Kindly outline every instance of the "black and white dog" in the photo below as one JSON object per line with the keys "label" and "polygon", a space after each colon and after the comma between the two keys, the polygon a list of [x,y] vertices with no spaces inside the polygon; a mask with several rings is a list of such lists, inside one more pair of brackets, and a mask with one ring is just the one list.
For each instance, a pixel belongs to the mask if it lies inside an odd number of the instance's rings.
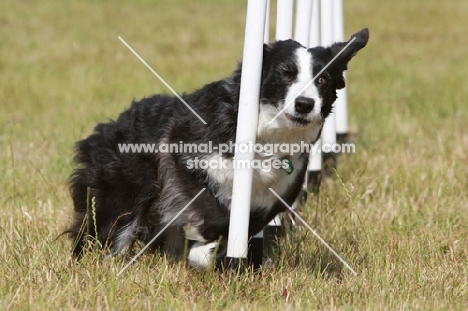
{"label": "black and white dog", "polygon": [[[121,254],[129,251],[136,240],[147,243],[204,188],[206,189],[151,246],[178,256],[183,255],[186,238],[189,244],[188,258],[191,266],[203,268],[209,265],[215,247],[218,262],[225,256],[225,248],[222,242],[228,233],[233,175],[233,152],[143,153],[121,152],[119,144],[152,144],[156,146],[174,143],[204,144],[208,142],[217,145],[235,141],[236,135],[241,69],[237,69],[230,78],[211,83],[192,93],[181,96],[206,122],[206,126],[176,97],[157,95],[134,103],[114,121],[97,125],[94,134],[76,144],[75,168],[70,185],[75,210],[74,223],[67,232],[74,239],[73,254],[79,257],[85,248],[87,235],[97,238],[110,254]],[[293,40],[280,41],[264,46],[259,115],[256,142],[262,144],[288,144],[313,143],[319,138],[325,118],[331,113],[337,90],[345,87],[343,73],[352,57],[367,44],[369,33],[366,28],[350,37],[354,41],[342,52],[348,42],[336,43],[329,47],[318,47],[307,49]],[[270,187],[289,204],[293,203],[301,191],[308,162],[308,154],[300,152],[294,154],[277,152],[256,154],[256,160],[286,160],[289,166],[286,174],[282,168],[270,170],[255,169],[252,192],[249,236],[257,233],[276,215],[286,209],[269,189]],[[208,160],[220,158],[228,165],[220,168],[199,168],[187,165],[195,158]],[[87,220],[87,188],[94,200],[91,218]],[[311,79],[342,51],[340,55],[310,84]],[[274,121],[270,122],[289,102],[293,102]]]}

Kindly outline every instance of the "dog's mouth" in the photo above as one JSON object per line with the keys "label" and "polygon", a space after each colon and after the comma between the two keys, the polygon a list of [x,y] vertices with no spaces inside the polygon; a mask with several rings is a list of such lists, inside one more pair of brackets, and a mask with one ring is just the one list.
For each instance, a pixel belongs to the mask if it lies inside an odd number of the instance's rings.
{"label": "dog's mouth", "polygon": [[289,114],[285,112],[285,114],[286,118],[292,121],[295,125],[300,126],[306,126],[310,124],[311,122],[311,120],[307,118],[299,116],[294,116]]}

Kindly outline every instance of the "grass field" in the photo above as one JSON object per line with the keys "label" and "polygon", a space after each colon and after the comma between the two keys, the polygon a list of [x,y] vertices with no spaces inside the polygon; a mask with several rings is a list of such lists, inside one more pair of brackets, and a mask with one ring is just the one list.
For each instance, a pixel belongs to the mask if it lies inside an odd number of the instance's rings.
{"label": "grass field", "polygon": [[0,310],[25,310],[81,309],[112,310],[336,310],[466,310],[468,306],[468,103],[468,46],[467,37],[468,1],[415,0],[411,1],[345,0],[346,36],[367,26],[371,31],[370,43],[350,64],[348,92],[352,130],[356,133],[356,153],[341,157],[338,166],[338,177],[323,184],[320,196],[311,198],[302,215],[359,274],[354,277],[311,235],[299,229],[281,243],[282,251],[277,266],[263,269],[259,275],[248,273],[238,276],[209,271],[201,273],[161,255],[145,254],[120,277],[115,275],[128,261],[123,258],[108,259],[96,254],[87,255],[78,265],[70,262],[70,242],[64,237],[57,238],[70,222],[72,207],[66,181],[70,174],[73,142],[88,136],[97,122],[116,117],[135,98],[168,91],[127,49],[116,37],[121,36],[162,76],[179,92],[192,90],[206,83],[229,75],[241,59],[246,1],[58,1],[19,1],[5,0],[0,2],[0,202]]}

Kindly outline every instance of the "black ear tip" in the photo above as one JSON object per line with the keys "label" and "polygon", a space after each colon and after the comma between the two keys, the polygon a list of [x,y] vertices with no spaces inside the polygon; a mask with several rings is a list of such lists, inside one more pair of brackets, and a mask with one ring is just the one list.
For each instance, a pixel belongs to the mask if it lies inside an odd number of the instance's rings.
{"label": "black ear tip", "polygon": [[355,41],[358,42],[367,43],[369,39],[369,32],[368,28],[365,28],[360,31],[354,34],[351,38],[356,38]]}

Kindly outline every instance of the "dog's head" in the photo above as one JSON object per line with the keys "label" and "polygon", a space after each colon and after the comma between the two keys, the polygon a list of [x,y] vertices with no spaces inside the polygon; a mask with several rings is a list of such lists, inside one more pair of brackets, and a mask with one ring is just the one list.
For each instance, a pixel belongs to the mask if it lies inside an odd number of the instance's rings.
{"label": "dog's head", "polygon": [[331,112],[333,102],[337,99],[336,90],[346,87],[343,72],[347,69],[348,63],[356,53],[366,45],[369,38],[368,29],[364,29],[353,35],[349,41],[336,43],[328,47],[318,47],[307,49],[294,40],[279,41],[264,47],[260,111],[260,127],[267,131],[268,129],[321,128],[324,120]]}

